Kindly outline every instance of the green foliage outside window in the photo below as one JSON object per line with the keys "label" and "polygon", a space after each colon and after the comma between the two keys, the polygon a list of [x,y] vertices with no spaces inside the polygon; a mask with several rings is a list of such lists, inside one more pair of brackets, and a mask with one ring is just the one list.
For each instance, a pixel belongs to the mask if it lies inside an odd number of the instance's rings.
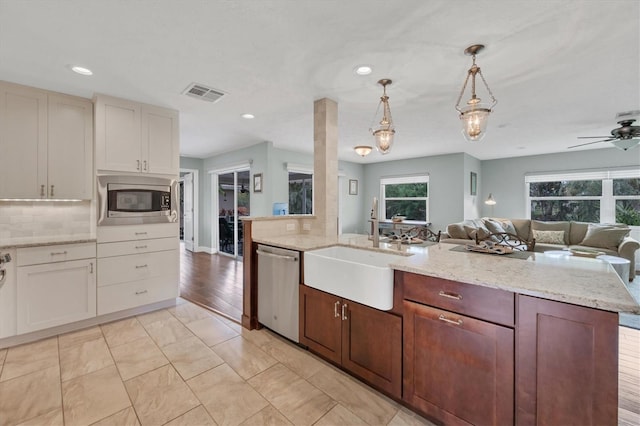
{"label": "green foliage outside window", "polygon": [[530,197],[566,197],[589,196],[602,196],[602,180],[577,180],[575,181],[539,182],[530,184]]}
{"label": "green foliage outside window", "polygon": [[406,220],[426,222],[427,218],[426,205],[426,198],[428,195],[428,182],[419,182],[415,183],[385,184],[384,188],[385,194],[385,219],[391,219],[393,215],[405,216]]}
{"label": "green foliage outside window", "polygon": [[306,179],[289,180],[289,214],[312,214],[312,174]]}
{"label": "green foliage outside window", "polygon": [[600,222],[600,200],[564,200],[531,200],[531,219],[546,221],[574,221],[591,222],[596,223]]}

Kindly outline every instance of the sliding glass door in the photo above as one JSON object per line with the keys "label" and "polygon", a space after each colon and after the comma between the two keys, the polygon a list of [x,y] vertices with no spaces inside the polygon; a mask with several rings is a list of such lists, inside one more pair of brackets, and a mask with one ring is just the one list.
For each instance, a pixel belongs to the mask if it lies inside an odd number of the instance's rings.
{"label": "sliding glass door", "polygon": [[217,204],[218,216],[218,223],[217,244],[218,252],[235,257],[242,257],[243,251],[243,223],[239,217],[250,215],[250,174],[249,170],[243,170],[239,169],[217,174],[217,198],[213,203]]}

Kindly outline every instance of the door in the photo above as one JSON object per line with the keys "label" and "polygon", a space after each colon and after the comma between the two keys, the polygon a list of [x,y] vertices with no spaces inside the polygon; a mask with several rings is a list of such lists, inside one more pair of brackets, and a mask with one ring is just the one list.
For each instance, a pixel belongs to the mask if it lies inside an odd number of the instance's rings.
{"label": "door", "polygon": [[21,86],[4,83],[0,83],[0,144],[2,151],[0,158],[0,198],[46,198],[45,188],[47,184],[47,96],[46,92]]}
{"label": "door", "polygon": [[342,364],[344,368],[354,373],[370,383],[384,390],[398,398],[401,398],[402,378],[402,318],[398,316],[344,299],[341,310],[342,320]]}
{"label": "door", "polygon": [[144,105],[141,110],[141,123],[142,127],[141,136],[142,141],[141,150],[142,172],[146,173],[167,174],[177,174],[179,167],[179,135],[178,112],[176,111],[163,108]]}
{"label": "door", "polygon": [[307,346],[312,351],[340,365],[342,359],[341,346],[342,325],[341,312],[342,298],[300,284],[299,293],[300,343]]}
{"label": "door", "polygon": [[188,173],[183,176],[183,203],[182,207],[183,227],[183,238],[185,249],[192,251],[194,250],[194,223],[193,218],[194,214],[193,207],[193,195],[194,191],[193,182],[193,173]]}
{"label": "door", "polygon": [[93,198],[93,132],[92,105],[91,101],[72,98],[67,96],[50,94],[48,98],[48,199],[78,199],[89,200]]}
{"label": "door", "polygon": [[237,169],[226,172],[212,175],[212,187],[217,189],[217,196],[214,200],[214,212],[217,206],[218,215],[218,227],[217,238],[218,252],[222,254],[227,254],[234,257],[242,257],[243,251],[243,223],[240,217],[250,215],[250,173],[249,169]]}
{"label": "door", "polygon": [[505,327],[404,300],[404,370],[403,399],[420,410],[441,420],[446,424],[505,425],[514,423],[514,330]]}
{"label": "door", "polygon": [[95,121],[96,169],[101,170],[132,172],[142,172],[141,145],[141,106],[137,103],[107,96],[98,95],[95,106]]}

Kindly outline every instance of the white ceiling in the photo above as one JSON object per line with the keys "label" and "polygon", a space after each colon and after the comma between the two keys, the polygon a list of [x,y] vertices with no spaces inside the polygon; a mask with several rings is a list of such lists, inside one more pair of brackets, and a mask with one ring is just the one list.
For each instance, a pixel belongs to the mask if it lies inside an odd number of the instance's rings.
{"label": "white ceiling", "polygon": [[[576,136],[607,135],[614,126],[616,112],[640,109],[640,3],[636,0],[613,1],[321,0],[30,0],[0,0],[0,79],[86,97],[101,93],[177,109],[181,114],[181,155],[202,158],[269,140],[278,148],[313,152],[313,101],[327,96],[339,103],[339,157],[345,161],[370,162],[461,152],[486,159],[566,151],[567,147],[579,143]],[[488,46],[476,59],[498,102],[491,117],[486,138],[478,144],[464,142],[454,106],[471,60],[462,51],[476,42]],[[383,156],[375,152],[362,160],[351,147],[374,142],[368,132],[382,91],[376,83],[380,78],[392,78],[388,93],[397,133],[392,153]],[[208,103],[180,94],[192,82],[204,83],[229,94],[215,104]],[[82,65],[95,71],[92,77],[77,76],[67,68],[70,64]],[[357,64],[370,64],[375,71],[364,78],[352,72]],[[257,117],[249,121],[239,116],[248,111]],[[612,146],[603,142],[585,148],[604,148]]]}

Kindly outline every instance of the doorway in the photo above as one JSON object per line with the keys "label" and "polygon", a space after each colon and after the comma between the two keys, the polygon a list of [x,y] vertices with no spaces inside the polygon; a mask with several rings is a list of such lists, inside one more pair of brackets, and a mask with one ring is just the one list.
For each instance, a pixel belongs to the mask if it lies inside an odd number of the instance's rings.
{"label": "doorway", "polygon": [[219,253],[236,258],[243,258],[243,223],[240,217],[250,215],[250,172],[248,168],[242,168],[223,172],[211,175],[213,187],[217,189],[217,196],[212,197],[214,206],[218,212],[218,231],[215,239]]}
{"label": "doorway", "polygon": [[180,171],[179,185],[180,213],[179,221],[180,225],[180,240],[188,251],[197,251],[198,245],[198,217],[197,213],[198,209],[198,170],[182,169]]}

